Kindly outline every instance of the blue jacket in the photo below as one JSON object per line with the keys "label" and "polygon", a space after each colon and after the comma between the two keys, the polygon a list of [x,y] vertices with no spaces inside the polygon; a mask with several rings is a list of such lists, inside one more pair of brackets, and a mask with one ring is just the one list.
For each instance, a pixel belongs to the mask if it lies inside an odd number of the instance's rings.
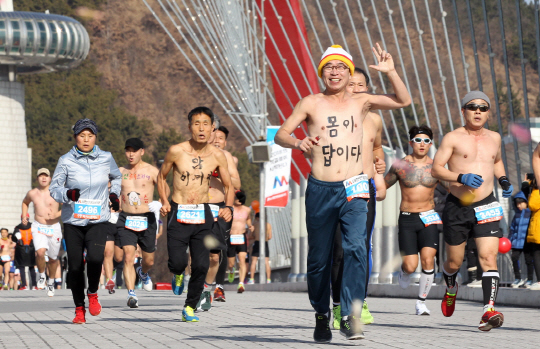
{"label": "blue jacket", "polygon": [[513,199],[513,203],[515,214],[510,226],[510,232],[508,237],[512,244],[512,248],[517,249],[523,249],[526,238],[531,215],[531,210],[527,208],[521,211],[517,207],[515,203],[515,199],[519,198],[527,200],[524,194],[520,191],[515,195]]}
{"label": "blue jacket", "polygon": [[[110,216],[108,183],[111,182],[110,193],[114,193],[120,196],[121,178],[121,174],[111,153],[102,150],[96,145],[94,151],[88,155],[79,154],[74,147],[66,154],[61,157],[54,172],[49,190],[54,200],[63,204],[61,218],[64,223],[81,226],[109,221]],[[101,207],[99,219],[86,219],[74,217],[75,203],[68,199],[66,194],[69,189],[80,189],[80,200],[85,199],[94,200],[96,207],[91,208],[96,211]],[[92,213],[93,211],[85,211],[81,210],[82,213]]]}

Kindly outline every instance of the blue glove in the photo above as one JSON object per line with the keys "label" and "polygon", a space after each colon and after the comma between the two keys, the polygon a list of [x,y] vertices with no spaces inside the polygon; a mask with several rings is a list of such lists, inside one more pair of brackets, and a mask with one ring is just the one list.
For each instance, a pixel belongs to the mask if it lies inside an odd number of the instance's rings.
{"label": "blue glove", "polygon": [[473,188],[476,189],[480,187],[483,182],[484,181],[480,175],[478,175],[470,173],[471,174],[460,174],[458,177],[458,182]]}
{"label": "blue glove", "polygon": [[500,185],[503,190],[503,196],[504,198],[508,198],[511,197],[513,191],[513,187],[506,176],[503,176],[498,179]]}

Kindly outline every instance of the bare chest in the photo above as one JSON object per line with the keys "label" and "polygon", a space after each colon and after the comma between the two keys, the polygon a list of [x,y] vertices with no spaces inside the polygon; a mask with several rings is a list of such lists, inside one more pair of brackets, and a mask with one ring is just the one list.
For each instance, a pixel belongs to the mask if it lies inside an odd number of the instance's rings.
{"label": "bare chest", "polygon": [[436,187],[438,180],[431,176],[432,164],[428,164],[420,166],[415,165],[410,163],[406,163],[396,172],[401,185],[407,188],[413,188],[419,186],[430,188]]}
{"label": "bare chest", "polygon": [[154,181],[151,174],[144,171],[140,171],[124,169],[122,172],[122,182],[121,184],[122,188],[122,192],[136,190],[145,190],[149,189],[153,191]]}
{"label": "bare chest", "polygon": [[36,210],[47,210],[47,209],[51,210],[58,207],[58,203],[51,197],[49,191],[35,191],[32,196],[31,198]]}
{"label": "bare chest", "polygon": [[207,156],[203,157],[199,156],[192,156],[188,154],[183,154],[175,164],[175,181],[179,181],[182,186],[190,187],[193,186],[201,186],[208,187],[212,176],[212,172],[218,167],[218,163],[213,156]]}
{"label": "bare chest", "polygon": [[496,142],[490,136],[465,136],[460,138],[457,146],[455,147],[452,160],[464,163],[493,163],[496,157],[498,150]]}

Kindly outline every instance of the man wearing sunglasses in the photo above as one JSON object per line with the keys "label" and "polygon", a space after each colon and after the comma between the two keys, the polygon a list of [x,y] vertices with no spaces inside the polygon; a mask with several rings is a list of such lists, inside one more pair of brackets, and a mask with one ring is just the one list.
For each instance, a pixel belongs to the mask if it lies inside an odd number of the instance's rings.
{"label": "man wearing sunglasses", "polygon": [[[418,254],[419,252],[422,269],[419,285],[419,292],[416,304],[416,315],[431,315],[425,303],[434,279],[434,259],[438,249],[439,233],[436,225],[443,223],[435,210],[434,193],[439,181],[431,175],[433,160],[427,155],[432,144],[433,132],[427,125],[410,127],[409,136],[412,153],[394,163],[385,177],[386,187],[390,187],[399,181],[402,199],[400,206],[398,240],[400,252],[402,256],[402,263],[399,278],[399,284],[404,290],[409,286],[410,276],[416,269],[418,265]],[[448,187],[448,183],[442,183],[444,187]]]}
{"label": "man wearing sunglasses", "polygon": [[482,284],[484,303],[483,315],[478,328],[484,332],[503,325],[504,315],[494,309],[499,283],[499,273],[497,269],[497,258],[499,243],[499,238],[503,236],[499,223],[503,215],[502,207],[493,196],[494,180],[496,176],[503,191],[503,198],[512,196],[513,188],[506,176],[501,154],[501,138],[499,133],[483,128],[489,117],[490,99],[482,91],[470,91],[461,101],[461,111],[465,120],[465,125],[449,133],[445,136],[435,157],[432,172],[434,177],[451,183],[443,214],[443,233],[446,246],[447,256],[443,268],[443,274],[447,285],[447,289],[441,307],[444,316],[450,317],[454,312],[456,295],[459,289],[456,280],[457,273],[462,264],[467,238],[472,236],[476,241],[482,273]]}

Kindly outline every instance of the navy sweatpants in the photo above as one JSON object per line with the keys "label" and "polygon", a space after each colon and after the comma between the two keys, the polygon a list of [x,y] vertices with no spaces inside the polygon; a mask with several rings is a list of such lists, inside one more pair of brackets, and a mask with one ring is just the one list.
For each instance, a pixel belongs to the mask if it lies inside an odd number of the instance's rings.
{"label": "navy sweatpants", "polygon": [[328,313],[330,305],[330,287],[334,236],[338,223],[341,224],[343,256],[343,276],[341,292],[341,316],[350,316],[353,299],[363,302],[365,295],[367,257],[366,240],[367,201],[359,198],[347,201],[345,189],[342,181],[336,182],[326,182],[318,180],[310,175],[305,195],[306,213],[306,220],[308,236],[307,282],[310,302],[317,313]]}

